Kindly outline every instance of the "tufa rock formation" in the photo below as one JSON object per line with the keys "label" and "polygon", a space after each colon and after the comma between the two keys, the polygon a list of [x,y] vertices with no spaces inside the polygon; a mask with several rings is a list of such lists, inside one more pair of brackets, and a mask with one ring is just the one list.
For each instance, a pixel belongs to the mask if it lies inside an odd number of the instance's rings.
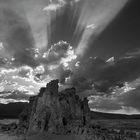
{"label": "tufa rock formation", "polygon": [[45,131],[51,133],[63,134],[70,133],[73,129],[73,128],[86,126],[87,125],[89,120],[90,120],[90,110],[88,105],[88,101],[85,97],[83,101],[82,101],[76,93],[76,92],[75,88],[73,88],[67,89],[61,92],[58,92],[58,80],[54,80],[47,84],[46,89],[45,87],[41,88],[39,94],[36,96],[30,97],[30,102],[28,108],[21,113],[19,121],[19,130],[26,132],[31,133],[35,132],[36,133]]}
{"label": "tufa rock formation", "polygon": [[[30,102],[27,108],[21,113],[19,121],[19,125],[17,130],[17,134],[33,134],[34,133],[36,134],[44,132],[50,133],[61,134],[72,134],[79,136],[78,139],[93,140],[125,140],[128,138],[136,138],[136,134],[132,132],[128,133],[127,133],[122,129],[123,130],[118,130],[110,128],[111,129],[107,129],[98,125],[94,125],[90,123],[90,120],[92,116],[88,105],[88,101],[86,98],[82,101],[76,93],[75,88],[67,89],[61,92],[58,92],[58,80],[55,80],[48,83],[46,89],[45,87],[41,88],[39,93],[37,96],[31,97],[30,98]],[[1,129],[4,131],[12,130],[13,132],[16,127],[18,127],[14,124],[11,124],[13,125],[4,126],[3,125]],[[139,134],[137,138],[139,139]],[[26,139],[26,135],[25,135],[25,139]]]}

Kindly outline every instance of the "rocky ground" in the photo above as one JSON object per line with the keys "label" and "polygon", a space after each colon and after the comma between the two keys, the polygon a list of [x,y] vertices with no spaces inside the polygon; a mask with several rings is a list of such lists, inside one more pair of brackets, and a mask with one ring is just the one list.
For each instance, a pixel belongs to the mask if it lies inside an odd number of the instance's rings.
{"label": "rocky ground", "polygon": [[15,134],[15,136],[11,134],[5,133],[0,133],[0,140],[85,140],[84,137],[80,136],[68,135],[54,135],[50,134],[52,135],[47,135],[43,134],[39,135],[25,136],[16,136]]}
{"label": "rocky ground", "polygon": [[20,137],[13,135],[5,133],[1,133],[0,131],[0,140],[24,140],[24,139],[21,135]]}
{"label": "rocky ground", "polygon": [[[11,124],[1,124],[0,135],[0,140],[140,140],[140,134],[138,131],[132,130],[124,130],[124,131],[117,129],[111,129],[101,128],[100,126],[96,126],[92,127],[92,132],[90,132],[91,128],[89,130],[86,126],[84,129],[82,127],[80,131],[79,129],[80,128],[75,128],[71,134],[67,134],[63,135],[59,134],[51,134],[44,132],[43,132],[39,134],[31,134],[31,133],[27,135],[23,134],[19,135],[17,133],[17,128],[15,127],[13,127],[13,123]],[[84,130],[83,133],[80,134],[79,131],[81,132],[83,130]]]}
{"label": "rocky ground", "polygon": [[[7,120],[0,120],[0,140],[140,140],[140,131],[138,130],[132,129],[134,130],[128,130],[130,123],[130,122],[125,120],[125,124],[127,124],[127,128],[119,129],[111,127],[105,127],[105,125],[102,125],[105,121],[107,123],[108,121],[108,126],[110,126],[112,125],[112,121],[116,126],[119,125],[123,125],[117,120],[98,120],[96,123],[94,119],[94,121],[90,127],[90,128],[86,126],[80,128],[78,126],[72,129],[74,130],[70,132],[72,133],[66,134],[55,134],[43,132],[36,134],[38,133],[27,134],[29,135],[21,134],[20,135],[17,133],[18,127],[18,121],[16,120],[9,120],[5,119]],[[139,123],[139,120],[132,120],[136,122],[134,123]],[[100,123],[101,125],[99,125]]]}

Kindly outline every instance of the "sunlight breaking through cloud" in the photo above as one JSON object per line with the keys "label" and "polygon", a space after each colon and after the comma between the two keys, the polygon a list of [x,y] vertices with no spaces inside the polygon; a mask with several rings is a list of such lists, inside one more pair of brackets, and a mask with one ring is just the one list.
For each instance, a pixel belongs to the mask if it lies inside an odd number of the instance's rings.
{"label": "sunlight breaking through cloud", "polygon": [[[102,0],[98,3],[97,1],[97,6],[96,3],[96,0],[95,3],[93,1],[93,5],[90,6],[93,8],[91,11],[92,12],[86,13],[86,7],[83,7],[81,14],[81,17],[83,17],[87,20],[84,20],[81,18],[80,19],[81,24],[87,25],[87,29],[90,27],[91,30],[84,30],[86,31],[83,34],[81,41],[80,41],[78,46],[76,50],[76,54],[81,56],[84,55],[85,52],[88,47],[88,43],[91,37],[94,35],[95,37],[99,35],[109,24],[117,15],[122,9],[126,4],[129,1],[127,0]],[[95,10],[94,7],[96,5],[96,6]],[[89,18],[90,16],[90,20]]]}
{"label": "sunlight breaking through cloud", "polygon": [[53,0],[51,0],[49,5],[44,8],[43,7],[43,11],[47,11],[47,12],[51,11],[55,11],[59,9],[65,5],[67,3],[63,0],[58,0],[57,4],[56,1],[54,4]]}
{"label": "sunlight breaking through cloud", "polygon": [[[15,0],[6,2],[0,2],[2,10],[3,16],[0,16],[1,23],[0,24],[0,51],[1,49],[0,56],[0,92],[11,91],[10,89],[16,90],[27,95],[36,95],[40,87],[46,86],[46,83],[53,79],[59,79],[62,88],[76,86],[77,92],[83,96],[88,96],[93,93],[102,96],[106,93],[100,92],[96,93],[95,88],[98,89],[105,90],[107,95],[110,87],[114,89],[111,95],[115,92],[120,94],[121,92],[125,94],[125,93],[133,91],[134,87],[128,83],[124,83],[124,79],[122,80],[124,85],[120,88],[115,90],[114,86],[118,85],[119,80],[115,83],[109,83],[112,77],[108,80],[108,69],[114,70],[114,75],[119,68],[116,68],[117,67],[113,57],[106,61],[94,56],[84,56],[88,49],[89,48],[94,48],[94,46],[90,46],[89,43],[94,41],[104,30],[125,6],[128,0],[44,0],[26,0],[22,1]],[[6,98],[5,103],[12,102],[23,101],[25,100],[7,99]],[[103,78],[99,76],[103,74]],[[104,71],[107,73],[100,73]],[[97,79],[100,81],[93,81]],[[0,99],[3,103],[5,101]],[[135,52],[133,57],[135,58]],[[116,72],[114,67],[117,69]]]}

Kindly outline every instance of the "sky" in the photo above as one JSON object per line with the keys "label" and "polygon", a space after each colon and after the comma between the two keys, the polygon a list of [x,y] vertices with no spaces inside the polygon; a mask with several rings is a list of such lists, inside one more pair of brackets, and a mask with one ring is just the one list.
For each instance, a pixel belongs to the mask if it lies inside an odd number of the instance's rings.
{"label": "sky", "polygon": [[10,102],[27,102],[30,96],[38,94],[40,88],[47,85],[45,84],[54,79],[59,79],[60,91],[66,88],[76,87],[77,93],[81,98],[88,97],[91,110],[114,113],[131,114],[140,114],[140,93],[140,42],[139,38],[140,34],[140,23],[139,8],[140,4],[139,0],[58,0],[5,0],[0,0],[0,103],[6,104]]}

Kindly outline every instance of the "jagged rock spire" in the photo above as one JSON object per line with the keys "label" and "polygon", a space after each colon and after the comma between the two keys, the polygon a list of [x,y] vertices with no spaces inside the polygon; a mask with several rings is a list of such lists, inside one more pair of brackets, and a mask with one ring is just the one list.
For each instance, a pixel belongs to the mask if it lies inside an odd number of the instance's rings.
{"label": "jagged rock spire", "polygon": [[58,79],[56,80],[52,80],[51,82],[47,83],[46,90],[47,90],[53,94],[57,94],[58,92],[58,86],[59,80]]}
{"label": "jagged rock spire", "polygon": [[88,105],[88,101],[86,98],[82,101],[76,93],[76,92],[75,88],[66,89],[62,92],[58,92],[59,85],[58,87],[59,80],[53,80],[47,84],[47,86],[40,89],[40,93],[36,96],[30,98],[30,102],[28,110],[28,114],[26,114],[28,120],[25,120],[27,125],[26,127],[26,131],[29,132],[44,132],[44,131],[48,132],[59,133],[63,133],[67,131],[72,131],[70,130],[74,128],[72,127],[78,126],[87,125],[90,118],[90,110]]}

